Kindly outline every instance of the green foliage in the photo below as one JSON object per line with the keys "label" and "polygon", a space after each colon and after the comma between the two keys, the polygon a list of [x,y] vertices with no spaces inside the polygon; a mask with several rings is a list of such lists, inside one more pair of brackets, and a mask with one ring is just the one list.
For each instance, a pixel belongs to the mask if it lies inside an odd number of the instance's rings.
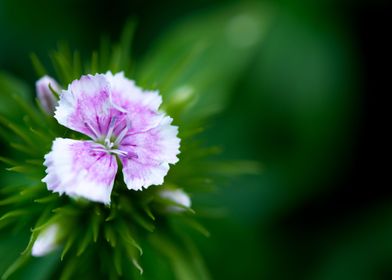
{"label": "green foliage", "polygon": [[20,103],[20,99],[27,99],[30,94],[28,86],[22,82],[5,73],[0,72],[0,96],[1,100],[0,105],[0,111],[2,116],[6,116],[8,119],[12,119],[16,120],[21,118],[22,112],[21,110],[15,110],[15,105]]}

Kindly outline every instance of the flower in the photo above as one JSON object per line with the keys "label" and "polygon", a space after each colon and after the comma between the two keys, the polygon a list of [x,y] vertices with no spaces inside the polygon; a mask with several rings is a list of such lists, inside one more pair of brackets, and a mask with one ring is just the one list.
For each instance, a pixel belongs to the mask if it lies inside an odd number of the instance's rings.
{"label": "flower", "polygon": [[[166,189],[159,192],[159,196],[162,198],[172,201],[178,205],[180,206],[168,206],[166,210],[170,212],[182,212],[186,210],[184,209],[189,207],[191,206],[191,202],[190,198],[187,193],[186,193],[181,189]],[[182,208],[181,206],[186,207]]]}
{"label": "flower", "polygon": [[62,91],[59,102],[55,112],[55,117],[59,123],[73,130],[89,136],[92,140],[79,140],[56,138],[53,143],[51,151],[45,156],[46,176],[42,181],[46,183],[49,190],[62,194],[80,197],[106,204],[110,204],[110,197],[118,167],[116,157],[121,162],[124,181],[128,189],[141,190],[150,186],[163,184],[163,180],[169,169],[169,164],[175,164],[178,160],[180,140],[177,136],[179,129],[171,124],[173,119],[158,110],[163,98],[155,91],[144,91],[136,86],[134,82],[124,77],[122,72],[116,74],[108,73],[83,76],[78,80],[74,80],[67,89]]}
{"label": "flower", "polygon": [[52,78],[46,75],[45,75],[36,82],[36,87],[37,97],[42,107],[49,115],[53,115],[56,106],[58,102],[51,89],[49,88],[52,88],[55,92],[59,92],[62,90],[61,89],[57,82]]}
{"label": "flower", "polygon": [[47,228],[42,231],[38,236],[33,245],[32,250],[32,255],[36,257],[38,257],[46,255],[56,249],[58,245],[57,240],[58,238],[59,228],[58,224],[53,224]]}

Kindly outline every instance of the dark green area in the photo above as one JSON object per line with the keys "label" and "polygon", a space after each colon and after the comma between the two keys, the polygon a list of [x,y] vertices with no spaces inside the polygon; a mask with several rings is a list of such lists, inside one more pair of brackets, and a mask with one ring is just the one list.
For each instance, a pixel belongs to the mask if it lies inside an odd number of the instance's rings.
{"label": "dark green area", "polygon": [[[344,13],[351,4],[346,1],[268,1],[261,2],[229,1],[119,1],[53,1],[1,0],[0,5],[0,70],[27,82],[19,84],[34,93],[35,75],[28,56],[34,51],[49,66],[47,53],[53,50],[59,41],[64,41],[88,58],[98,46],[102,35],[117,40],[128,18],[136,20],[137,25],[132,47],[133,61],[129,74],[140,85],[151,88],[158,86],[172,109],[171,115],[193,125],[194,115],[212,116],[202,138],[207,144],[221,146],[223,151],[216,159],[257,161],[262,165],[262,173],[224,181],[215,193],[198,194],[193,197],[195,203],[211,207],[211,214],[217,214],[217,218],[202,221],[212,234],[209,238],[191,233],[197,244],[213,279],[360,279],[367,280],[390,279],[392,254],[391,207],[383,204],[356,209],[344,201],[337,203],[352,162],[359,122],[361,99],[358,83],[361,70],[354,38]],[[146,279],[171,279],[166,259],[179,259],[183,256],[171,248],[169,242],[160,244],[168,253],[155,263],[153,250],[147,246],[142,263],[157,270],[144,272]],[[16,235],[5,245],[0,235],[0,272],[21,247]],[[43,277],[32,278],[21,272],[20,279],[42,279],[51,272],[49,267],[54,257],[50,256],[27,268]],[[174,109],[180,95],[186,102],[196,100],[194,105],[179,113]],[[17,120],[19,114],[3,102],[0,106],[0,112]],[[9,90],[11,77],[0,74],[0,91]],[[182,262],[176,268],[181,276]],[[226,167],[232,174],[239,170]]]}

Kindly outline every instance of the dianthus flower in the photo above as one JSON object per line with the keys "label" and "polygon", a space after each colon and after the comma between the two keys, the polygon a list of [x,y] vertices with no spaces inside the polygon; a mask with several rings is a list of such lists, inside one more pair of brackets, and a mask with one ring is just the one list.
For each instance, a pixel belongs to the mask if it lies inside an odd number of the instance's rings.
{"label": "dianthus flower", "polygon": [[72,82],[67,89],[62,91],[54,116],[60,124],[88,136],[92,140],[77,140],[61,138],[56,138],[53,143],[51,151],[45,156],[46,176],[42,181],[46,183],[49,190],[62,194],[64,193],[70,196],[82,197],[94,201],[109,204],[112,190],[118,167],[117,161],[121,162],[124,181],[128,189],[141,190],[150,186],[163,184],[163,179],[169,169],[169,164],[175,164],[178,160],[180,139],[177,137],[178,127],[171,125],[173,119],[158,110],[163,98],[156,91],[144,91],[136,86],[134,82],[124,77],[122,72],[114,75],[109,72],[105,74],[88,75]]}

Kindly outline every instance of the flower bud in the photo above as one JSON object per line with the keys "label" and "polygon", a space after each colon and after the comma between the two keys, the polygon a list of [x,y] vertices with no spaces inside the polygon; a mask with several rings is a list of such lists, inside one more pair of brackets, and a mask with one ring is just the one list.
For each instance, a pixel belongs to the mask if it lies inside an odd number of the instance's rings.
{"label": "flower bud", "polygon": [[[170,212],[182,212],[184,211],[191,206],[191,200],[187,193],[186,193],[181,189],[165,189],[159,193],[160,197],[174,202],[175,203],[179,205],[180,206],[168,206],[166,210]],[[180,207],[181,206],[186,207],[184,208]]]}
{"label": "flower bud", "polygon": [[32,249],[32,256],[36,257],[40,257],[46,255],[56,249],[58,245],[57,240],[58,242],[59,225],[57,224],[53,224],[47,228],[42,231],[34,243]]}
{"label": "flower bud", "polygon": [[50,77],[45,75],[36,82],[36,90],[38,99],[42,107],[48,114],[53,115],[58,102],[57,99],[53,93],[51,89],[51,88],[56,92],[60,92],[61,90],[60,86],[58,84],[54,79]]}

